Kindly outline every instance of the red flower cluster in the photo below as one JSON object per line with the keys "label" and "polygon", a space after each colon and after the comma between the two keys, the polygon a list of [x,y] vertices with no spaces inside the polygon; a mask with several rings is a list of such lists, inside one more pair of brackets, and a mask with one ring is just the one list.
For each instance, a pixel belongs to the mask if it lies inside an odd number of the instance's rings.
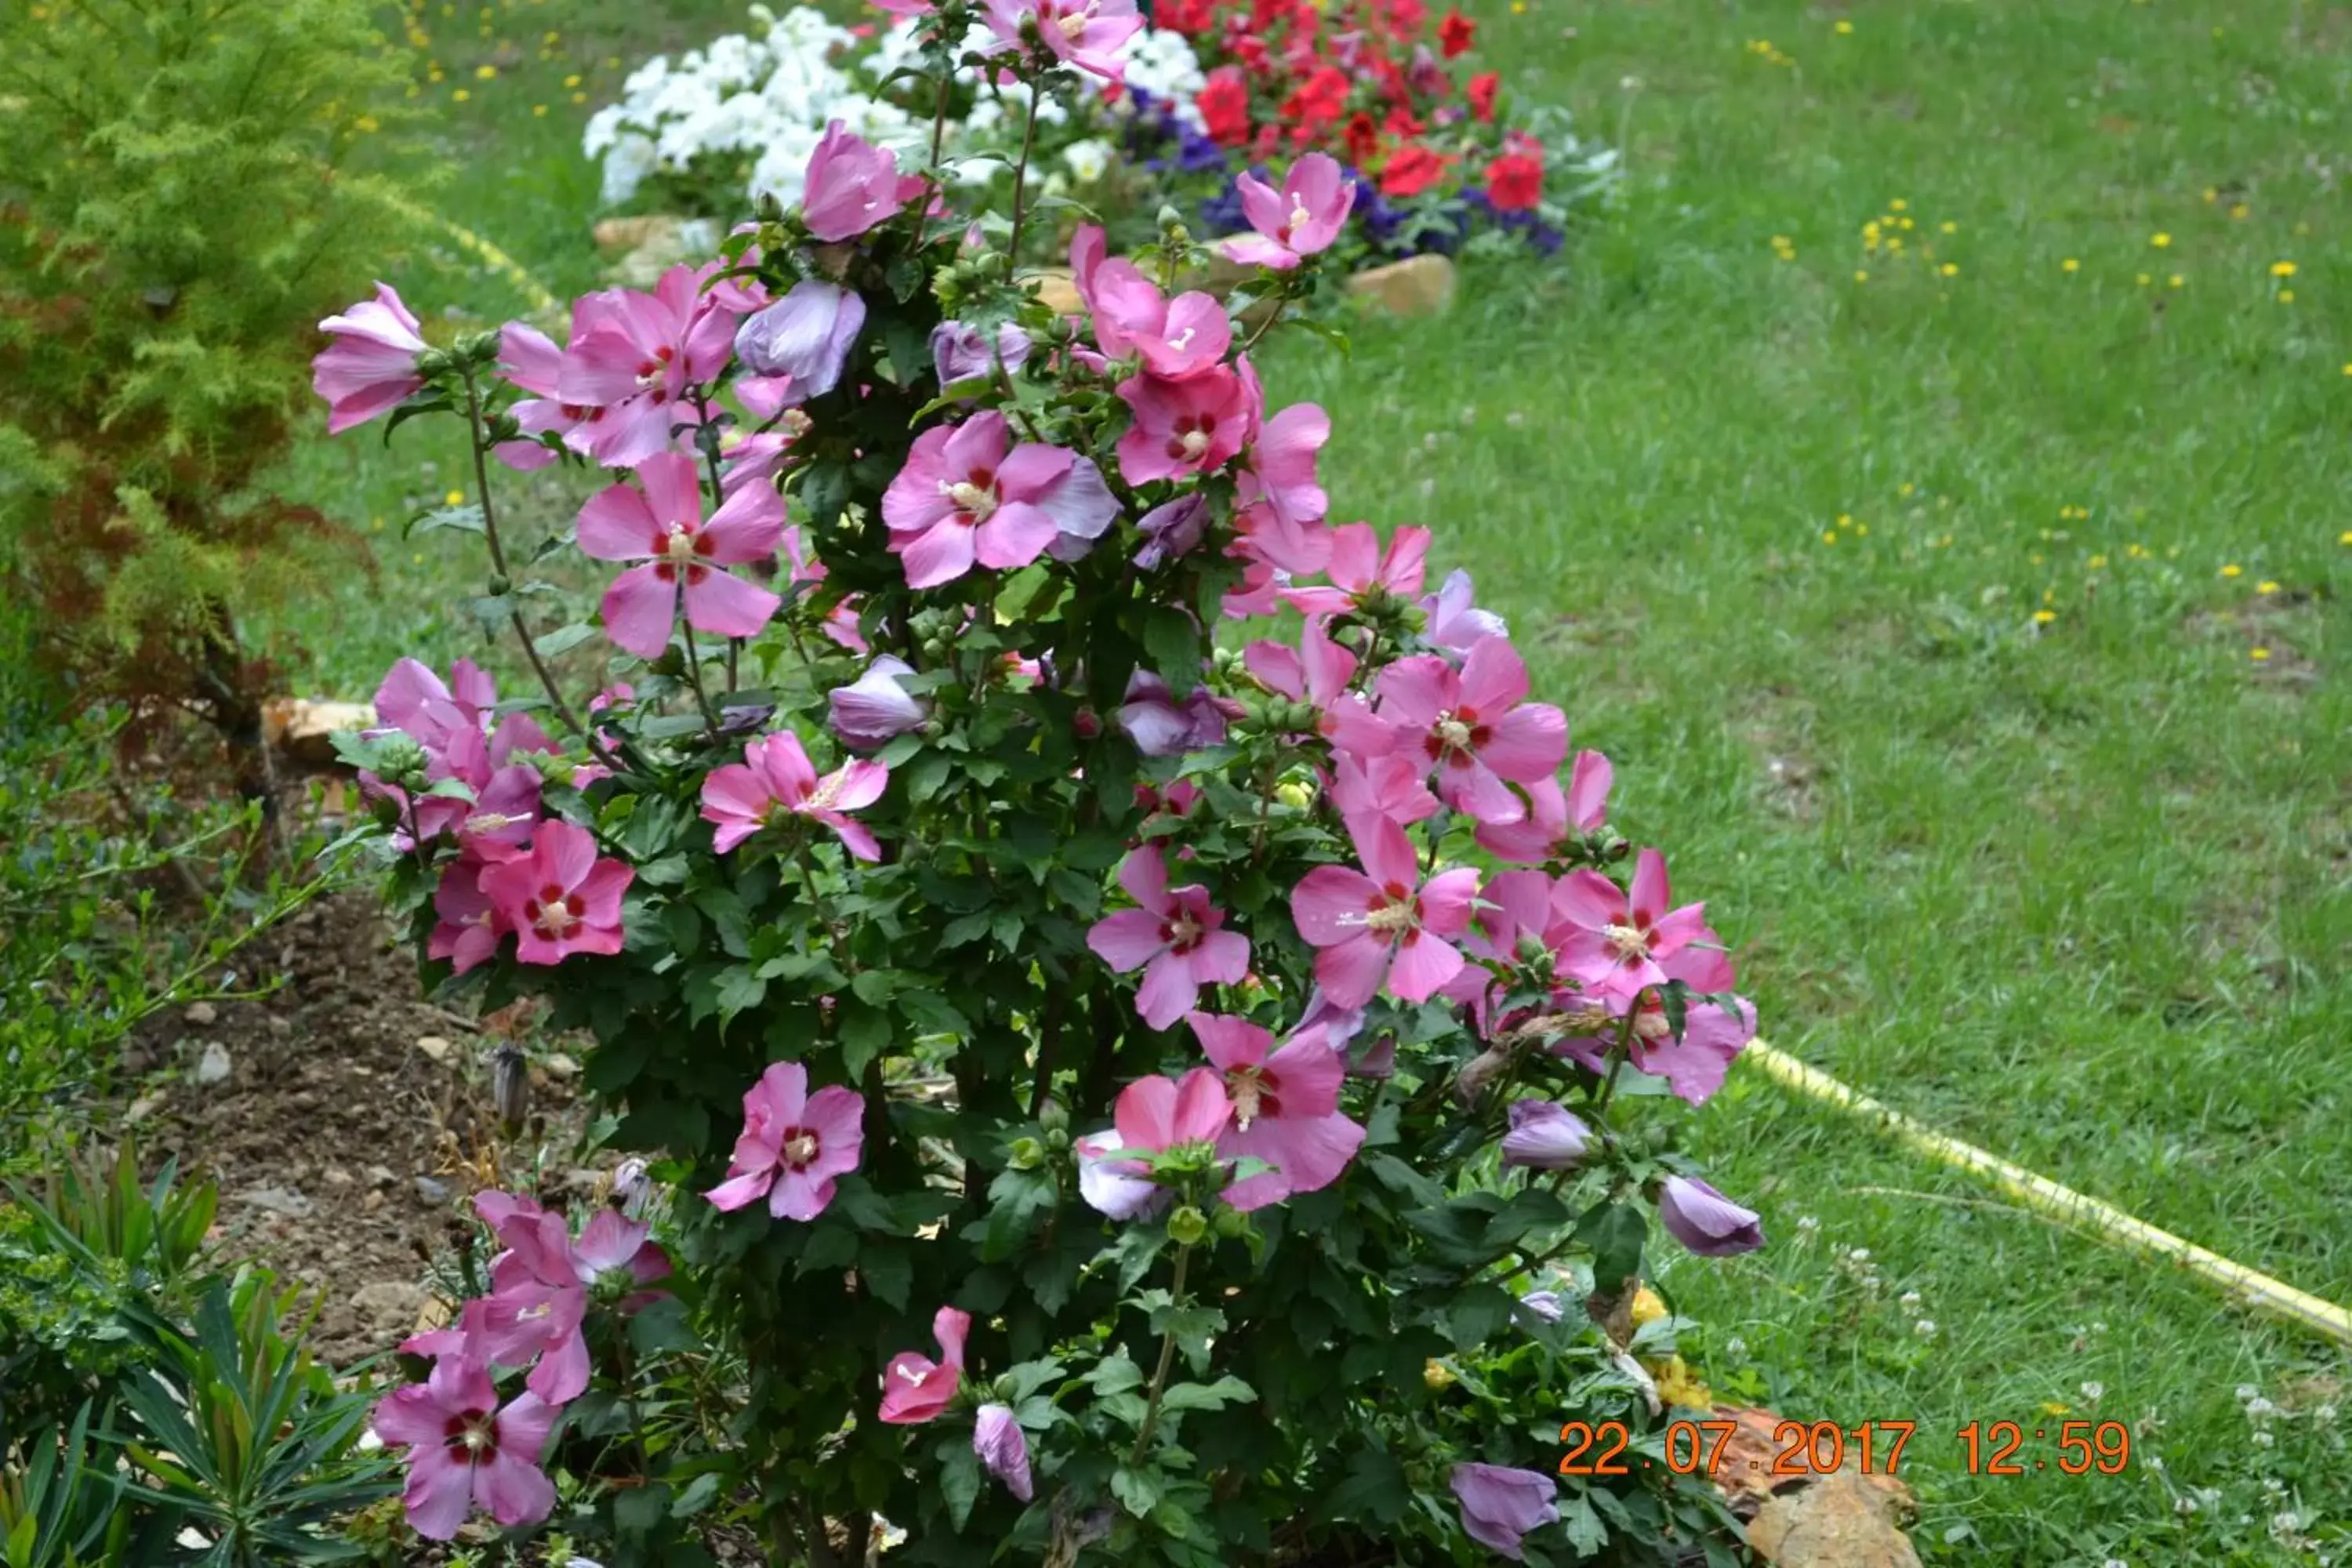
{"label": "red flower cluster", "polygon": [[1483,72],[1459,83],[1446,64],[1473,47],[1477,25],[1454,7],[1433,21],[1424,0],[1338,0],[1320,9],[1310,0],[1161,0],[1154,23],[1190,37],[1208,76],[1196,100],[1208,136],[1254,161],[1322,150],[1370,175],[1382,196],[1396,199],[1482,184],[1499,211],[1528,211],[1541,201],[1544,172],[1541,147],[1528,138],[1498,139],[1494,133],[1500,82],[1496,72]]}

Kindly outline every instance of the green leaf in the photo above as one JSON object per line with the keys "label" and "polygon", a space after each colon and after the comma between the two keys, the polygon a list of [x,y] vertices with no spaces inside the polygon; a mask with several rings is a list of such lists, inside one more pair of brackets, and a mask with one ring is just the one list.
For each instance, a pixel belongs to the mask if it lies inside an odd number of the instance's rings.
{"label": "green leaf", "polygon": [[1200,633],[1192,618],[1182,610],[1168,605],[1154,605],[1146,614],[1141,639],[1149,663],[1167,682],[1180,702],[1200,682],[1202,659]]}
{"label": "green leaf", "polygon": [[1349,1458],[1347,1475],[1325,1494],[1319,1510],[1328,1517],[1376,1524],[1390,1524],[1402,1517],[1412,1492],[1400,1461],[1382,1449],[1361,1449]]}
{"label": "green leaf", "polygon": [[1099,1397],[1140,1387],[1144,1380],[1140,1367],[1124,1353],[1103,1359],[1086,1377]]}
{"label": "green leaf", "polygon": [[1113,1474],[1110,1484],[1112,1494],[1128,1512],[1139,1519],[1148,1516],[1160,1500],[1165,1488],[1157,1474],[1122,1465]]}
{"label": "green leaf", "polygon": [[719,971],[715,989],[715,1000],[722,1019],[728,1019],[758,1006],[765,995],[767,982],[748,965],[737,964]]}
{"label": "green leaf", "polygon": [[718,1471],[709,1471],[695,1478],[678,1496],[670,1511],[672,1519],[688,1519],[703,1511],[718,1496],[721,1484],[721,1477]]}
{"label": "green leaf", "polygon": [[877,1249],[870,1241],[860,1254],[857,1265],[859,1275],[873,1296],[895,1310],[905,1311],[911,1291],[913,1272],[912,1260],[904,1250],[895,1247]]}
{"label": "green leaf", "polygon": [[867,1065],[885,1053],[892,1036],[890,1015],[862,1001],[850,999],[843,1001],[839,1014],[839,1035],[845,1071],[853,1081],[862,1077]]}
{"label": "green leaf", "polygon": [[487,532],[483,510],[479,504],[468,502],[454,506],[445,506],[423,510],[413,516],[404,529],[403,537],[437,530],[452,529],[479,534]]}
{"label": "green leaf", "polygon": [[1465,1287],[1449,1302],[1444,1316],[1447,1331],[1457,1350],[1467,1352],[1483,1343],[1509,1320],[1516,1299],[1508,1292],[1488,1283]]}
{"label": "green leaf", "polygon": [[1223,1408],[1226,1405],[1253,1403],[1256,1396],[1250,1385],[1238,1377],[1228,1375],[1211,1384],[1186,1383],[1171,1385],[1163,1391],[1162,1408],[1169,1411],[1202,1410],[1213,1411]]}
{"label": "green leaf", "polygon": [[1017,571],[1006,579],[994,602],[994,612],[1001,620],[1018,622],[1040,592],[1052,580],[1050,571],[1042,564],[1034,564]]}
{"label": "green leaf", "polygon": [[1597,1289],[1612,1294],[1623,1280],[1639,1277],[1647,1228],[1646,1219],[1635,1205],[1605,1201],[1591,1207],[1579,1221],[1575,1236],[1593,1252],[1593,1277]]}
{"label": "green leaf", "polygon": [[980,1461],[969,1440],[950,1439],[940,1445],[940,1456],[941,1463],[936,1479],[955,1530],[960,1533],[968,1523],[982,1486]]}
{"label": "green leaf", "polygon": [[558,628],[534,639],[533,646],[535,651],[543,657],[554,657],[578,646],[595,635],[597,627],[586,623],[576,623]]}
{"label": "green leaf", "polygon": [[656,1527],[667,1514],[670,1490],[667,1483],[656,1482],[644,1487],[617,1489],[614,1494],[614,1518],[616,1531],[625,1537],[642,1538]]}
{"label": "green leaf", "polygon": [[1586,1495],[1575,1492],[1560,1500],[1559,1506],[1560,1526],[1571,1548],[1580,1559],[1594,1556],[1607,1542],[1609,1532]]}

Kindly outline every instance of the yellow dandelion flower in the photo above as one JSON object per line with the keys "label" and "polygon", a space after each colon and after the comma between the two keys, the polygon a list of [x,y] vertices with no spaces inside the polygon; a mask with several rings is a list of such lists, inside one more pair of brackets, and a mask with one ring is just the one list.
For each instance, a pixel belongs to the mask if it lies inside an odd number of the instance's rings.
{"label": "yellow dandelion flower", "polygon": [[1899,252],[1903,250],[1905,242],[1898,235],[1888,238],[1886,242],[1888,248],[1894,252]]}
{"label": "yellow dandelion flower", "polygon": [[544,118],[549,111],[549,106],[543,103],[533,105],[531,111],[534,118]]}
{"label": "yellow dandelion flower", "polygon": [[2087,564],[2090,570],[2095,571],[2104,569],[2109,564],[2109,559],[2104,552],[2090,556]]}
{"label": "yellow dandelion flower", "polygon": [[550,46],[557,44],[560,40],[561,34],[555,30],[548,30],[543,37],[543,43]]}
{"label": "yellow dandelion flower", "polygon": [[1870,531],[1869,527],[1865,522],[1855,526],[1854,531],[1858,537],[1867,537]]}
{"label": "yellow dandelion flower", "polygon": [[2250,208],[2247,204],[2240,203],[2232,205],[2230,211],[2231,217],[2234,220],[2243,221],[2250,214]]}
{"label": "yellow dandelion flower", "polygon": [[2136,281],[2138,286],[2143,287],[2149,286],[2153,280],[2151,275],[2146,272],[2141,272],[2136,275]]}
{"label": "yellow dandelion flower", "polygon": [[2077,258],[2070,257],[2062,260],[2061,267],[2063,271],[2071,274],[2078,271],[2081,264]]}
{"label": "yellow dandelion flower", "polygon": [[2277,302],[2283,304],[2290,304],[2294,303],[2295,296],[2294,289],[2281,289],[2276,296]]}
{"label": "yellow dandelion flower", "polygon": [[584,104],[589,100],[585,92],[575,92],[572,94],[571,100],[574,105]]}
{"label": "yellow dandelion flower", "polygon": [[2218,190],[2214,187],[2208,186],[2202,191],[2202,199],[2210,205],[2215,203],[2218,199]]}
{"label": "yellow dandelion flower", "polygon": [[1834,31],[1840,35],[1851,35],[1854,30],[1853,22],[1846,19],[1840,19],[1834,25]]}
{"label": "yellow dandelion flower", "polygon": [[2178,289],[2185,286],[2185,279],[2183,275],[2176,273],[2169,275],[2168,279],[2168,287],[2174,289]]}
{"label": "yellow dandelion flower", "polygon": [[1824,530],[1821,535],[1822,542],[1824,545],[1832,546],[1838,542],[1839,536],[1835,530]]}
{"label": "yellow dandelion flower", "polygon": [[445,496],[445,504],[449,507],[457,507],[462,505],[466,499],[464,490],[451,489]]}
{"label": "yellow dandelion flower", "polygon": [[1958,264],[1948,261],[1940,265],[1939,270],[1942,275],[1948,278],[1957,276],[1959,270]]}
{"label": "yellow dandelion flower", "polygon": [[1429,1358],[1424,1364],[1424,1384],[1432,1390],[1442,1390],[1452,1385],[1458,1381],[1457,1373],[1436,1358]]}
{"label": "yellow dandelion flower", "polygon": [[1916,485],[1912,482],[1906,481],[1898,486],[1898,495],[1906,498],[1915,493]]}
{"label": "yellow dandelion flower", "polygon": [[2294,277],[2298,270],[2297,264],[2291,260],[2283,260],[2273,262],[2270,268],[2270,276],[2279,279],[2286,279]]}
{"label": "yellow dandelion flower", "polygon": [[2352,546],[2352,530],[2347,530],[2339,534],[2339,544]]}
{"label": "yellow dandelion flower", "polygon": [[2221,569],[2221,574],[2226,578],[2235,578],[2241,575],[2242,572],[2242,567],[2235,563],[2224,564]]}
{"label": "yellow dandelion flower", "polygon": [[1958,226],[1955,221],[1946,220],[1938,225],[1940,232],[1948,236],[1957,234]]}
{"label": "yellow dandelion flower", "polygon": [[452,96],[454,101],[462,102],[469,100],[470,93],[468,89],[461,88],[454,90]]}
{"label": "yellow dandelion flower", "polygon": [[1915,228],[1915,220],[1906,216],[1898,220],[1898,226],[1906,231]]}
{"label": "yellow dandelion flower", "polygon": [[486,80],[497,79],[499,73],[498,68],[493,64],[486,63],[478,67],[475,73],[478,79]]}
{"label": "yellow dandelion flower", "polygon": [[2039,608],[2032,613],[2032,619],[2036,624],[2044,625],[2053,623],[2056,618],[2056,612],[2048,608]]}
{"label": "yellow dandelion flower", "polygon": [[1900,197],[1889,202],[1888,205],[1891,211],[1897,213],[1907,211],[1907,202]]}
{"label": "yellow dandelion flower", "polygon": [[1850,514],[1840,514],[1835,521],[1837,527],[1842,529],[1851,526],[1852,519]]}
{"label": "yellow dandelion flower", "polygon": [[2253,647],[2249,649],[2249,656],[2252,660],[2258,663],[2266,662],[2271,658],[2271,650],[2265,647]]}
{"label": "yellow dandelion flower", "polygon": [[2168,232],[2158,232],[2151,237],[2150,243],[2153,247],[2159,248],[2168,248],[2171,243],[2171,237]]}
{"label": "yellow dandelion flower", "polygon": [[581,76],[577,74],[566,75],[562,84],[566,89],[574,89],[579,87],[583,79]]}
{"label": "yellow dandelion flower", "polygon": [[2259,595],[2274,595],[2280,591],[2282,585],[2274,580],[2263,580],[2257,584],[2256,591]]}
{"label": "yellow dandelion flower", "polygon": [[1858,269],[1853,273],[1853,281],[1857,284],[1866,284],[1870,276],[1867,270]]}

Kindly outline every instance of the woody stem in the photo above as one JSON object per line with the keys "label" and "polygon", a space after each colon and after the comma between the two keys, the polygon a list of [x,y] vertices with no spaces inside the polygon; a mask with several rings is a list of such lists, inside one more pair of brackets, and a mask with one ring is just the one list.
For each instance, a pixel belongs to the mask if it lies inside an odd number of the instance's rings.
{"label": "woody stem", "polygon": [[[478,384],[470,363],[461,373],[467,401],[470,441],[478,495],[482,512],[485,537],[495,574],[513,589],[498,529],[487,468],[488,447]],[[584,731],[570,709],[551,672],[548,668],[519,610],[510,616],[524,654],[541,681],[558,717],[571,732],[583,735],[604,761],[612,766],[612,758],[604,756],[594,736]]]}
{"label": "woody stem", "polygon": [[[1177,1342],[1173,1322],[1163,1333],[1158,1362],[1150,1386],[1146,1414],[1129,1460],[1130,1468],[1140,1463],[1153,1436]],[[1171,1310],[1181,1311],[1192,1247],[1182,1246],[1175,1257],[1171,1287]]]}

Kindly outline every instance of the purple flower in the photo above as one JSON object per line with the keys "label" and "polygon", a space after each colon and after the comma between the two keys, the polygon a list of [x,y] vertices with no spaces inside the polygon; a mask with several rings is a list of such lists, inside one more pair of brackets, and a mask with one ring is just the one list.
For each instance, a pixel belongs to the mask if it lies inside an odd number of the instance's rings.
{"label": "purple flower", "polygon": [[737,333],[734,349],[745,367],[760,377],[788,376],[791,384],[775,405],[796,404],[828,393],[839,383],[849,352],[864,324],[866,310],[860,295],[827,281],[803,280],[778,300],[745,320]]}
{"label": "purple flower", "polygon": [[1587,1152],[1591,1131],[1578,1117],[1554,1102],[1537,1099],[1524,1099],[1513,1103],[1509,1111],[1510,1129],[1501,1142],[1502,1164],[1547,1171],[1568,1169],[1580,1163]]}
{"label": "purple flower", "polygon": [[910,666],[895,657],[885,655],[876,658],[863,676],[854,683],[834,689],[828,696],[831,727],[844,743],[856,750],[874,750],[898,736],[919,728],[928,718],[928,705],[904,689],[898,678],[914,673]]}
{"label": "purple flower", "polygon": [[418,334],[419,322],[393,289],[378,282],[376,299],[358,302],[319,324],[333,342],[313,360],[313,389],[331,405],[330,435],[337,434],[392,409],[424,386],[415,361],[429,347]]}
{"label": "purple flower", "polygon": [[1027,1502],[1034,1496],[1025,1436],[1011,1408],[1000,1403],[983,1405],[978,1412],[972,1447],[985,1468],[1005,1484],[1008,1489],[1019,1501]]}
{"label": "purple flower", "polygon": [[1135,564],[1139,570],[1153,571],[1169,560],[1189,553],[1201,543],[1209,518],[1206,499],[1195,490],[1150,510],[1139,522],[1145,540],[1135,555]]}
{"label": "purple flower", "polygon": [[978,328],[950,320],[934,328],[929,341],[938,376],[942,388],[962,381],[992,375],[999,360],[1007,373],[1024,364],[1031,346],[1027,333],[1010,321],[999,326],[992,341]]}
{"label": "purple flower", "polygon": [[1460,1504],[1463,1527],[1473,1540],[1514,1561],[1525,1561],[1521,1538],[1528,1531],[1559,1520],[1556,1481],[1543,1473],[1479,1463],[1456,1464],[1449,1480]]}
{"label": "purple flower", "polygon": [[1421,600],[1419,605],[1427,616],[1423,636],[1432,645],[1463,652],[1486,637],[1507,637],[1507,626],[1500,616],[1474,605],[1472,580],[1466,571],[1457,569],[1449,575],[1437,592]]}
{"label": "purple flower", "polygon": [[1538,1317],[1549,1322],[1559,1322],[1564,1316],[1565,1307],[1559,1293],[1551,1289],[1530,1291],[1521,1299],[1520,1305]]}
{"label": "purple flower", "polygon": [[1138,670],[1131,676],[1119,713],[1120,722],[1143,755],[1157,757],[1172,756],[1222,743],[1227,733],[1227,714],[1206,687],[1198,689],[1180,705],[1163,681],[1148,672]]}
{"label": "purple flower", "polygon": [[1661,1221],[1676,1240],[1696,1255],[1713,1257],[1735,1255],[1760,1247],[1764,1241],[1759,1215],[1736,1204],[1701,1179],[1674,1175],[1666,1177],[1656,1198]]}
{"label": "purple flower", "polygon": [[802,216],[811,234],[820,241],[837,242],[859,237],[901,211],[907,200],[921,193],[925,184],[919,176],[898,174],[894,153],[864,142],[837,120],[831,122],[807,163]]}

